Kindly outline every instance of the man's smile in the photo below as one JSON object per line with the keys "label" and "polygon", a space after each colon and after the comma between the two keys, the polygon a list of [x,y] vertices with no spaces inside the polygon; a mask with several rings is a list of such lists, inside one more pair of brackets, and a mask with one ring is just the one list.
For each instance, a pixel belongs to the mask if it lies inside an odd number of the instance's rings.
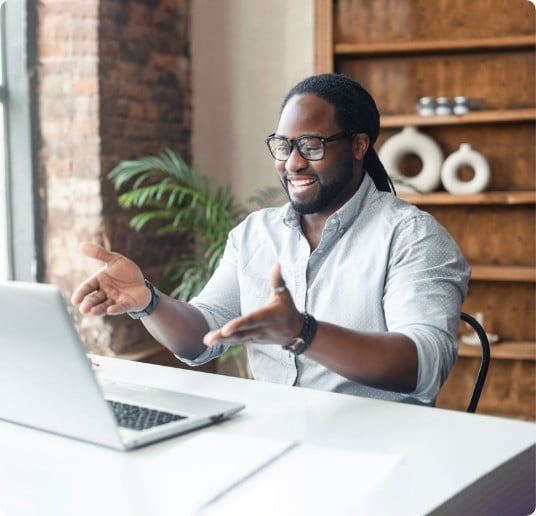
{"label": "man's smile", "polygon": [[313,177],[294,176],[290,177],[287,176],[286,180],[289,187],[291,189],[294,191],[301,191],[305,190],[312,185],[318,182],[318,179]]}

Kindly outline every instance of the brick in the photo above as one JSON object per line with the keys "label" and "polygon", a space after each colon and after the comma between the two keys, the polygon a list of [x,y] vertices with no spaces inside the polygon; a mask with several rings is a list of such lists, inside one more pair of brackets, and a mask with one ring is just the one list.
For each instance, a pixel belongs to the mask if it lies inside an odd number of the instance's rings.
{"label": "brick", "polygon": [[75,120],[81,119],[92,118],[98,118],[98,100],[96,96],[77,96],[73,101],[73,116]]}
{"label": "brick", "polygon": [[75,121],[72,127],[72,136],[76,138],[81,138],[90,137],[98,133],[98,119],[94,118],[90,118],[88,119],[82,119]]}
{"label": "brick", "polygon": [[67,55],[67,48],[65,44],[61,44],[52,42],[41,42],[39,45],[39,54],[41,59],[45,59],[49,57],[61,57]]}
{"label": "brick", "polygon": [[45,168],[47,176],[64,177],[68,177],[72,175],[72,160],[64,158],[62,159],[55,158],[51,158],[44,163]]}
{"label": "brick", "polygon": [[152,53],[150,61],[152,65],[170,72],[174,74],[177,70],[178,66],[177,57],[173,55],[166,55],[159,53]]}
{"label": "brick", "polygon": [[147,102],[145,105],[145,110],[148,120],[154,121],[158,120],[160,112],[158,104],[153,102]]}
{"label": "brick", "polygon": [[131,2],[129,9],[129,22],[133,24],[144,24],[151,19],[152,11],[150,6],[134,2]]}
{"label": "brick", "polygon": [[140,42],[133,43],[129,42],[121,45],[121,57],[126,60],[132,62],[136,63],[138,65],[144,65],[148,63],[150,56],[150,49],[145,45],[140,44]]}
{"label": "brick", "polygon": [[130,118],[135,119],[141,119],[145,118],[145,112],[144,105],[138,102],[130,102],[129,105],[128,114]]}
{"label": "brick", "polygon": [[73,84],[72,91],[74,95],[90,95],[98,93],[98,86],[99,82],[97,77],[83,77],[75,80]]}

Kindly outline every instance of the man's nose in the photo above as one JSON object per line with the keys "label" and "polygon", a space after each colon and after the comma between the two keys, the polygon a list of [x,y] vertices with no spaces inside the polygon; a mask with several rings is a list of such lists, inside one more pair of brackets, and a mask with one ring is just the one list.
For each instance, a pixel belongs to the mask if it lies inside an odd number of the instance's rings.
{"label": "man's nose", "polygon": [[296,146],[293,146],[289,157],[285,163],[285,168],[287,172],[297,172],[306,168],[307,168],[308,163],[306,159],[302,157],[298,150]]}

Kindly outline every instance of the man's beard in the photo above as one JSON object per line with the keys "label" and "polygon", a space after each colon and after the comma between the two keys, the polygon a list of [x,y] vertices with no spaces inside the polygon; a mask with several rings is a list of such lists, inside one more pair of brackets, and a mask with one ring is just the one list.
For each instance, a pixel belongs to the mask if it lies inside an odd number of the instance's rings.
{"label": "man's beard", "polygon": [[306,203],[297,201],[292,198],[289,192],[288,184],[285,180],[282,183],[290,202],[295,211],[300,215],[311,214],[321,212],[333,205],[335,205],[339,199],[343,197],[346,192],[347,185],[352,181],[354,172],[351,166],[345,167],[345,171],[343,175],[327,185],[323,185],[318,181],[319,190],[315,198],[310,202]]}

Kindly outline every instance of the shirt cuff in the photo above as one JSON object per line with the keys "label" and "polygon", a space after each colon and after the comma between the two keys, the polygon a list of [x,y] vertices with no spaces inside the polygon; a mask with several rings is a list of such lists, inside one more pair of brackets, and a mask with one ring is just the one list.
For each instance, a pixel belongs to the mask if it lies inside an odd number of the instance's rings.
{"label": "shirt cuff", "polygon": [[227,347],[217,342],[214,346],[208,346],[202,353],[193,359],[187,359],[176,354],[175,355],[180,361],[188,365],[193,367],[202,365],[222,355],[226,351]]}
{"label": "shirt cuff", "polygon": [[416,328],[397,329],[396,331],[405,335],[413,341],[416,347],[418,359],[418,375],[416,388],[410,395],[425,404],[434,404],[443,384],[447,377],[456,359],[457,353],[457,344],[452,342],[452,339],[446,334],[439,335],[435,332],[424,330],[421,326],[418,331]]}

